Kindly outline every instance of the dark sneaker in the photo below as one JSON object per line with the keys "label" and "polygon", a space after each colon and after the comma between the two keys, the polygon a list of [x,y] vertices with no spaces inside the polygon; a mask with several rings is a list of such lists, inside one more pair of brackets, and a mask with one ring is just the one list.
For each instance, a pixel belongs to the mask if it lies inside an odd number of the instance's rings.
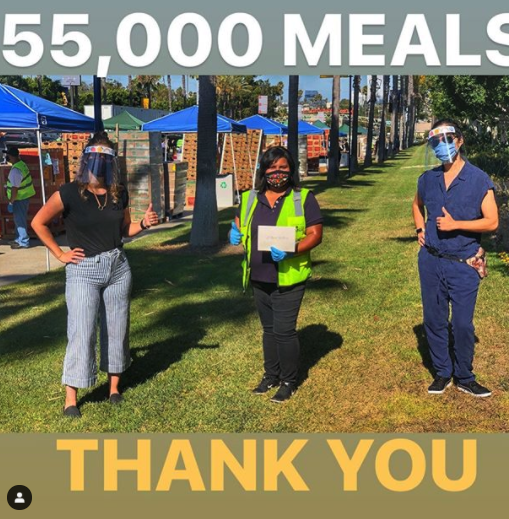
{"label": "dark sneaker", "polygon": [[429,386],[428,391],[429,394],[440,394],[444,393],[445,389],[451,385],[452,381],[451,377],[444,377],[436,376],[432,384]]}
{"label": "dark sneaker", "polygon": [[295,392],[295,387],[291,383],[287,382],[282,382],[278,390],[275,395],[271,399],[271,401],[277,403],[282,403],[286,401],[291,398],[291,397]]}
{"label": "dark sneaker", "polygon": [[476,397],[488,397],[492,394],[490,390],[482,386],[474,380],[470,382],[466,383],[457,383],[457,388],[459,390]]}
{"label": "dark sneaker", "polygon": [[26,246],[22,246],[16,242],[16,243],[10,245],[10,248],[14,250],[22,249],[26,249],[30,247]]}
{"label": "dark sneaker", "polygon": [[81,418],[82,416],[77,406],[70,406],[68,407],[63,409],[63,414],[65,417],[72,418]]}
{"label": "dark sneaker", "polygon": [[123,401],[123,397],[121,394],[117,393],[114,393],[110,395],[109,400],[112,405],[118,405],[122,403]]}
{"label": "dark sneaker", "polygon": [[254,394],[261,395],[267,393],[270,389],[279,385],[279,380],[270,377],[264,376],[259,384],[253,391]]}

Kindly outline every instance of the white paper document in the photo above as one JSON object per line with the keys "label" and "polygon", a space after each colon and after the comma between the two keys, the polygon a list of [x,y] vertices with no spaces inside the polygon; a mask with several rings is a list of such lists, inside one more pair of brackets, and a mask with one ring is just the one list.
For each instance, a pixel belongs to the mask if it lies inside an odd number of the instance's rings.
{"label": "white paper document", "polygon": [[258,226],[258,250],[263,251],[269,251],[272,246],[282,251],[289,252],[295,252],[296,235],[296,231],[295,227],[269,226]]}

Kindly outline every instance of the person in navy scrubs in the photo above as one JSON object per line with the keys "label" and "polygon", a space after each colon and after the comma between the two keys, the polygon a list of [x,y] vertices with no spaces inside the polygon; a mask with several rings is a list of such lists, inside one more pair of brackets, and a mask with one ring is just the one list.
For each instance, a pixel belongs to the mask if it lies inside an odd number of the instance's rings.
{"label": "person in navy scrubs", "polygon": [[[428,139],[429,148],[441,165],[422,174],[418,180],[417,192],[413,204],[413,215],[419,246],[418,262],[425,328],[431,357],[436,376],[427,392],[431,394],[441,394],[455,381],[458,389],[474,397],[488,397],[492,392],[478,383],[472,370],[475,340],[473,319],[480,279],[478,271],[469,264],[473,261],[478,265],[484,253],[480,246],[482,233],[495,231],[498,226],[498,211],[494,194],[494,184],[487,174],[466,160],[463,153],[463,136],[458,124],[450,120],[440,120],[434,124]],[[449,350],[449,316],[450,310],[454,344],[452,357]]]}

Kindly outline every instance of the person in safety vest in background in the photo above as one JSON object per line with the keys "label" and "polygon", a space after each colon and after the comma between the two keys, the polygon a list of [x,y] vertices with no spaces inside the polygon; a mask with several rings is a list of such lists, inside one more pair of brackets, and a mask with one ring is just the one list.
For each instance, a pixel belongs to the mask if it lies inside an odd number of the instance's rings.
{"label": "person in safety vest in background", "polygon": [[[311,274],[310,250],[321,243],[323,221],[319,206],[313,194],[307,189],[297,187],[298,176],[293,159],[285,147],[271,147],[261,157],[256,179],[257,190],[243,192],[238,213],[230,231],[230,244],[244,246],[243,277],[244,291],[251,281],[255,302],[263,329],[264,376],[253,392],[259,395],[266,394],[270,389],[278,386],[278,390],[272,398],[272,402],[281,403],[289,399],[297,389],[299,356],[299,342],[296,330],[296,324],[307,281]],[[272,245],[269,250],[259,250],[259,240],[268,230],[263,226],[295,228],[295,238],[291,245],[292,250],[283,251]]]}
{"label": "person in safety vest in background", "polygon": [[8,201],[8,211],[13,214],[16,232],[15,236],[15,240],[10,243],[12,249],[24,249],[29,247],[29,238],[27,230],[27,219],[29,203],[29,199],[35,195],[35,191],[30,173],[27,165],[19,157],[19,151],[17,147],[11,146],[4,150],[7,161],[11,163],[12,167],[9,174],[6,187]]}

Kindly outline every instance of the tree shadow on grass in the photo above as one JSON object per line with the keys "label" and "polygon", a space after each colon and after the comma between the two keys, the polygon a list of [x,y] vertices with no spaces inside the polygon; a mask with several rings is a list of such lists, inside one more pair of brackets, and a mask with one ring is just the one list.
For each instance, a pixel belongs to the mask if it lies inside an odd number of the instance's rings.
{"label": "tree shadow on grass", "polygon": [[[144,347],[134,348],[131,351],[132,364],[121,378],[121,385],[122,391],[134,388],[147,382],[158,374],[167,370],[171,365],[180,361],[188,350],[195,349],[215,349],[220,348],[218,344],[209,345],[200,343],[207,334],[204,329],[190,327],[189,332]],[[106,400],[109,394],[109,388],[108,383],[103,383],[84,395],[78,402],[79,406],[92,402],[100,402]]]}
{"label": "tree shadow on grass", "polygon": [[320,324],[315,324],[307,326],[303,329],[298,331],[300,346],[300,367],[297,385],[301,385],[309,376],[309,371],[323,358],[333,351],[340,348],[343,343],[343,339],[341,335],[337,333],[329,331],[326,325]]}
{"label": "tree shadow on grass", "polygon": [[417,340],[417,348],[421,356],[423,365],[429,372],[434,378],[436,374],[430,355],[428,343],[423,324],[418,325],[414,326],[413,330]]}

